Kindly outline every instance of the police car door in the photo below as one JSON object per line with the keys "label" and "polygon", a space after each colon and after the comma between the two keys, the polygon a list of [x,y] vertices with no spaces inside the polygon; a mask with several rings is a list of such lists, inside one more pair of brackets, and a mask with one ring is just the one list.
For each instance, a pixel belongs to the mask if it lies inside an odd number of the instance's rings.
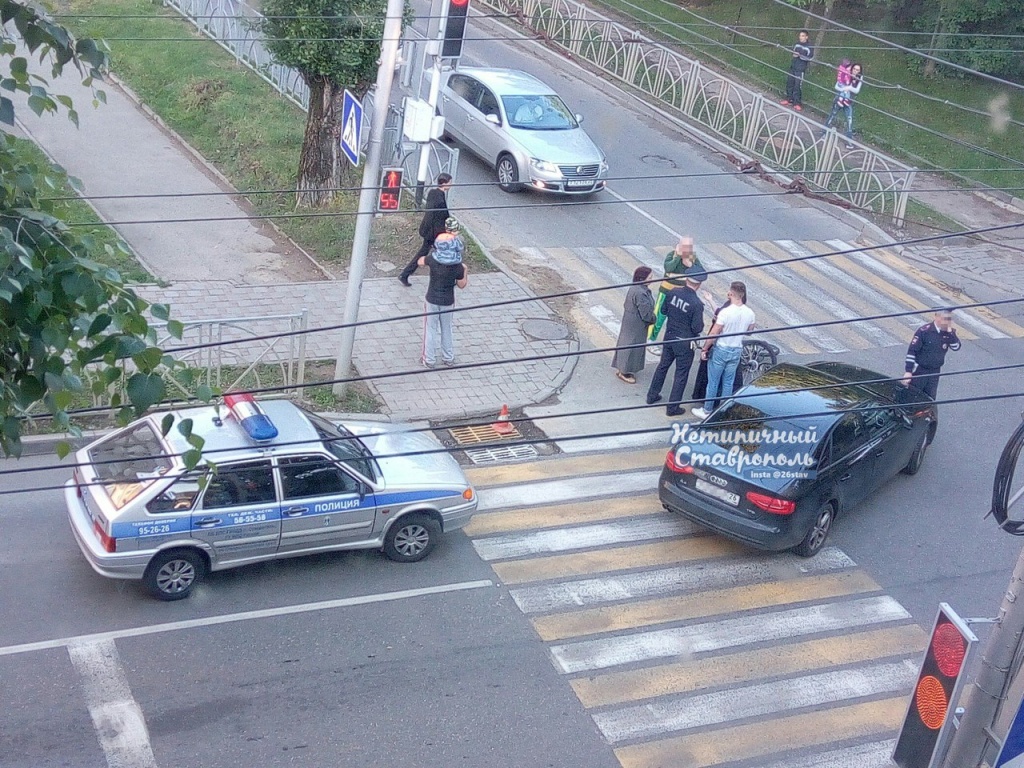
{"label": "police car door", "polygon": [[277,458],[282,490],[282,532],[280,546],[280,553],[309,551],[365,541],[371,538],[375,514],[375,502],[373,492],[345,470],[332,458],[322,454],[309,454],[300,456]]}
{"label": "police car door", "polygon": [[209,545],[215,565],[239,562],[273,555],[277,551],[281,527],[280,512],[271,463],[268,459],[219,465],[216,472],[210,476],[198,507],[194,509],[191,518],[191,536]]}

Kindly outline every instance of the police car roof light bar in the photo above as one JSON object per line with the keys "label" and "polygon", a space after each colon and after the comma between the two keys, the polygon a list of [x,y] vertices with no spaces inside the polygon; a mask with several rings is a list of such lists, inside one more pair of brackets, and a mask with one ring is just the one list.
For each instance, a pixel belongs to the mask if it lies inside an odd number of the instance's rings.
{"label": "police car roof light bar", "polygon": [[225,404],[231,413],[238,421],[249,437],[256,442],[266,442],[274,439],[279,435],[276,427],[255,401],[251,394],[243,393],[241,394],[226,394],[223,398]]}

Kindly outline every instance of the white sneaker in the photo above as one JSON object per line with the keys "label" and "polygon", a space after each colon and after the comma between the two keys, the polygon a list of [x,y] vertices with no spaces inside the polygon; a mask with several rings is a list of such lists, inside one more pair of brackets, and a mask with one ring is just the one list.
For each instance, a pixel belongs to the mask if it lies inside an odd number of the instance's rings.
{"label": "white sneaker", "polygon": [[692,408],[691,411],[692,415],[701,420],[703,420],[707,418],[709,414],[702,407]]}

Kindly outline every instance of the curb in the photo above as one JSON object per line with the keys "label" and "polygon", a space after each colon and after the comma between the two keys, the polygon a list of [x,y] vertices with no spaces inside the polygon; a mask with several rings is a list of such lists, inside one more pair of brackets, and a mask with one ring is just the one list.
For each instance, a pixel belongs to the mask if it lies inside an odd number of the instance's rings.
{"label": "curb", "polygon": [[[106,79],[122,91],[127,98],[135,104],[137,108],[164,131],[200,165],[230,191],[235,198],[242,196],[232,183],[200,153],[187,142],[154,111],[140,99],[134,91],[112,72],[107,72]],[[334,280],[336,276],[304,249],[292,240],[270,219],[261,220],[271,227],[276,234],[307,259],[311,265],[327,279]]]}

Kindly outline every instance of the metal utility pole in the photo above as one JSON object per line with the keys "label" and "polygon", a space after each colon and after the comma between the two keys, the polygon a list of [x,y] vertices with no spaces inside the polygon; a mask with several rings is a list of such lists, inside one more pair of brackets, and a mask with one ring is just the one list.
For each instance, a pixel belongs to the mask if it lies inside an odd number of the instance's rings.
{"label": "metal utility pole", "polygon": [[[383,138],[393,82],[402,27],[403,0],[388,0],[374,99],[370,134],[359,199],[351,256],[347,290],[342,322],[348,327],[342,329],[334,376],[336,380],[348,378],[352,370],[352,358],[356,329],[354,325],[358,320],[362,285],[371,229],[376,203],[376,190],[380,175]],[[346,383],[337,383],[331,388],[335,397],[343,397],[347,389]]]}
{"label": "metal utility pole", "polygon": [[[964,714],[952,741],[944,764],[945,768],[977,768],[985,757],[988,746],[995,740],[991,729],[1013,680],[1020,670],[1020,656],[1024,639],[1024,572],[1024,552],[1022,550],[1004,596],[997,619],[983,650],[981,668],[964,704]],[[1024,535],[1024,522],[1009,520],[1009,511],[1024,495],[1024,490],[1011,495],[1014,473],[1024,440],[1024,413],[1021,422],[1004,449],[998,464],[994,483],[991,513],[1002,530],[1017,536]]]}

